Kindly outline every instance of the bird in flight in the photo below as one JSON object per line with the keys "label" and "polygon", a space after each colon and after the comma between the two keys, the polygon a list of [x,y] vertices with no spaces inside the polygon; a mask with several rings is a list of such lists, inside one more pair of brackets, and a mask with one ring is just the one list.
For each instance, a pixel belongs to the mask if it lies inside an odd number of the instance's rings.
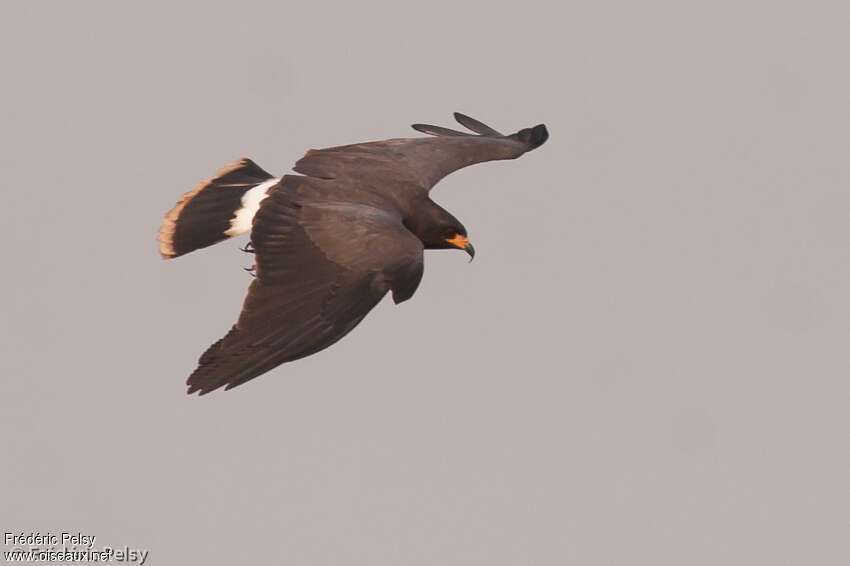
{"label": "bird in flight", "polygon": [[189,190],[166,215],[158,235],[161,257],[170,259],[250,231],[250,241],[245,250],[256,254],[252,282],[235,326],[200,357],[198,367],[187,380],[188,392],[202,395],[222,387],[229,390],[282,364],[322,351],[350,332],[389,291],[396,305],[412,297],[423,275],[423,249],[461,249],[474,258],[474,249],[461,222],[429,198],[429,191],[441,178],[467,165],[494,160],[514,159],[546,142],[549,133],[543,124],[505,135],[467,116],[455,112],[455,120],[475,134],[415,123],[412,128],[435,137],[392,139],[308,151],[293,167],[296,173],[276,178],[245,157]]}

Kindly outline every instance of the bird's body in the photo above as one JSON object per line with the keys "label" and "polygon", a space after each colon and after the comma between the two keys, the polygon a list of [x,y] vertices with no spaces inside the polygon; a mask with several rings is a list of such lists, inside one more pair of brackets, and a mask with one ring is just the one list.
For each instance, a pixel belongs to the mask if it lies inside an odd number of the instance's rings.
{"label": "bird's body", "polygon": [[466,116],[455,114],[459,122],[482,135],[474,136],[433,126],[414,125],[416,129],[439,137],[386,140],[310,151],[293,167],[298,174],[275,178],[245,158],[193,189],[167,214],[159,233],[160,251],[164,258],[175,257],[250,230],[252,251],[256,254],[255,278],[250,287],[239,318],[229,333],[206,351],[188,382],[190,392],[206,393],[220,387],[232,388],[281,364],[318,352],[345,336],[390,291],[396,304],[412,297],[423,274],[423,249],[459,248],[474,253],[461,222],[430,199],[428,192],[442,177],[459,168],[483,161],[514,158],[544,143],[549,134],[542,125],[505,136]]}

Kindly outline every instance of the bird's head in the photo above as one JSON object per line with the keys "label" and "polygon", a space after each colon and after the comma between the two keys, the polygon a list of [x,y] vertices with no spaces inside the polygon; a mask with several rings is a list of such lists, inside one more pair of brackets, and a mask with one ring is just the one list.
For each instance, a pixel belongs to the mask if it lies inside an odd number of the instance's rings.
{"label": "bird's head", "polygon": [[459,249],[467,252],[473,259],[475,251],[468,238],[466,229],[463,224],[447,211],[428,198],[416,207],[416,214],[404,219],[405,226],[421,240],[425,249]]}

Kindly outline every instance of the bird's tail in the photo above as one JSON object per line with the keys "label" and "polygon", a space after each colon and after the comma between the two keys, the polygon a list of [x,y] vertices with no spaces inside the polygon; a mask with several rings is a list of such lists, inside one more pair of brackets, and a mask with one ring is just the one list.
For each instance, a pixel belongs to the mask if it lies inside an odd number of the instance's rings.
{"label": "bird's tail", "polygon": [[250,159],[244,158],[219,171],[214,178],[203,181],[190,191],[184,194],[180,201],[167,213],[159,231],[159,251],[163,258],[170,259],[249,231],[255,214],[268,192],[279,180],[262,169]]}

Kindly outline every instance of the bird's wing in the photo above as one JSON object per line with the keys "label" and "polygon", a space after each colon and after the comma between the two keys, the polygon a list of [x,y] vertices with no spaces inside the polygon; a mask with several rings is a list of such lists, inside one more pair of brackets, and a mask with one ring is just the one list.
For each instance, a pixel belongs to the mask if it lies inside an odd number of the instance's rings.
{"label": "bird's wing", "polygon": [[423,267],[423,247],[421,242],[401,224],[401,217],[389,211],[357,203],[312,201],[304,195],[309,193],[309,179],[287,175],[262,203],[253,223],[252,242],[256,256],[256,277],[250,287],[238,321],[227,335],[208,349],[200,358],[198,367],[188,380],[189,393],[199,391],[203,394],[223,386],[228,389],[252,379],[280,364],[307,356],[333,344],[354,328],[389,290],[397,303],[412,297],[421,278]]}
{"label": "bird's wing", "polygon": [[437,126],[414,124],[414,129],[437,137],[396,139],[363,143],[309,151],[295,165],[294,170],[308,176],[326,179],[348,179],[364,185],[378,185],[388,187],[395,185],[412,185],[427,192],[443,177],[460,168],[477,163],[494,160],[513,159],[539,146],[548,139],[548,133],[544,125],[527,128],[506,136],[474,119],[455,112],[458,122],[480,135],[474,135]]}

